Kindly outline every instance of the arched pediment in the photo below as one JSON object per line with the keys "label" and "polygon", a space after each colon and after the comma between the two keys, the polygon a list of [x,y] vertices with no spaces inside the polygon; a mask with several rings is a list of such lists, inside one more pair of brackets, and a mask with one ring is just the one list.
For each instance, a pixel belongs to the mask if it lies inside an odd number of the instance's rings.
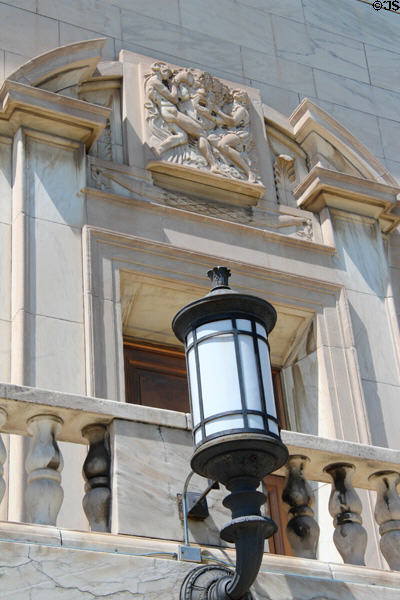
{"label": "arched pediment", "polygon": [[106,42],[105,37],[66,45],[47,52],[36,57],[24,64],[8,77],[8,80],[54,92],[60,92],[90,78],[93,74],[101,57],[101,51]]}
{"label": "arched pediment", "polygon": [[[311,168],[323,160],[325,147],[324,142],[328,144],[337,154],[341,165],[344,161],[353,166],[362,177],[391,185],[397,185],[397,181],[364,145],[342,125],[325,111],[308,99],[304,99],[289,118],[295,139],[308,154]],[[332,165],[335,165],[335,158],[331,157]],[[324,167],[323,163],[318,165]]]}
{"label": "arched pediment", "polygon": [[[365,216],[369,216],[379,220],[383,231],[390,232],[399,224],[399,218],[396,213],[399,202],[400,187],[397,181],[364,145],[343,126],[326,112],[308,99],[304,99],[288,119],[264,105],[264,115],[269,135],[280,143],[280,152],[287,147],[290,151],[278,155],[276,150],[275,169],[278,196],[292,198],[298,207],[318,213],[326,206]],[[289,172],[292,180],[291,186],[284,178],[288,179]],[[293,165],[288,162],[292,157]]]}

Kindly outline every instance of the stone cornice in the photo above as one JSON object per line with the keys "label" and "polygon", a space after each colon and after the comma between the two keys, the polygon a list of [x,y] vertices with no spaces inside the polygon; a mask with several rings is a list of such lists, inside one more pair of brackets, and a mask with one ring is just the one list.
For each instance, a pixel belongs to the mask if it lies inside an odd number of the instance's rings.
{"label": "stone cornice", "polygon": [[319,212],[326,206],[339,209],[358,215],[372,217],[379,220],[383,231],[387,233],[399,224],[400,217],[390,212],[399,205],[400,188],[381,182],[369,180],[315,166],[308,175],[294,190],[294,195],[297,200],[299,207],[314,212]]}
{"label": "stone cornice", "polygon": [[6,80],[0,91],[0,135],[12,136],[21,126],[43,132],[65,137],[80,142],[84,142],[87,148],[91,147],[103,130],[111,111],[107,108],[16,82]]}

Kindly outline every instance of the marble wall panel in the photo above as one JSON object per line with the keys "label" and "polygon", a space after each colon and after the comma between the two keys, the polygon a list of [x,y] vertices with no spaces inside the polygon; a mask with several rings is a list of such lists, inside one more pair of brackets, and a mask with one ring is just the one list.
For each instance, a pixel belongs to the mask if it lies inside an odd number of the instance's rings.
{"label": "marble wall panel", "polygon": [[[2,3],[0,6],[0,21],[3,25],[1,40],[1,45],[2,49],[25,56],[32,57],[57,47],[58,43],[58,25],[56,21],[25,10],[21,10],[13,6]],[[20,32],[24,32],[22,36]]]}
{"label": "marble wall panel", "polygon": [[232,75],[243,75],[240,47],[235,43],[217,39],[211,36],[173,25],[157,19],[147,17],[131,11],[122,10],[122,36],[123,46],[128,49],[152,56],[160,52],[168,54],[175,58],[174,63],[182,64],[182,60],[198,63],[207,64],[210,71],[221,70]]}
{"label": "marble wall panel", "polygon": [[374,45],[395,52],[400,52],[400,42],[398,32],[398,19],[395,13],[384,10],[376,11],[369,5],[362,3],[357,3],[356,10],[359,19],[360,27],[359,33],[357,37],[361,35],[364,43]]}
{"label": "marble wall panel", "polygon": [[[379,116],[396,121],[399,121],[399,115],[400,93],[393,91],[377,87],[372,87],[371,89],[374,97],[375,105],[374,113]],[[398,159],[398,151],[397,153],[387,158]]]}
{"label": "marble wall panel", "polygon": [[364,144],[377,157],[384,157],[382,141],[378,124],[378,119],[376,116],[357,110],[344,107],[325,100],[311,98],[312,101],[325,110]]}
{"label": "marble wall panel", "polygon": [[[391,90],[387,90],[377,87],[371,87],[371,88],[375,103],[374,113],[380,117],[384,117],[386,119],[391,119],[394,121],[399,121],[399,113],[400,93],[394,92]],[[396,154],[389,157],[393,159],[398,158],[398,151]]]}
{"label": "marble wall panel", "polygon": [[336,277],[348,289],[384,297],[389,276],[386,261],[381,232],[375,221],[367,219],[348,218],[345,214],[336,212],[332,217],[337,255],[332,260],[333,266],[336,270]]}
{"label": "marble wall panel", "polygon": [[67,5],[61,0],[38,0],[38,13],[54,19],[58,19],[67,23],[90,29],[99,33],[109,35],[113,37],[120,37],[120,13],[119,8],[112,3],[104,0],[87,0],[84,2],[77,0],[70,0]]}
{"label": "marble wall panel", "polygon": [[318,98],[330,101],[340,105],[369,113],[376,114],[375,101],[372,90],[370,85],[348,78],[340,76],[320,70],[314,69],[314,75]]}
{"label": "marble wall panel", "polygon": [[400,162],[392,160],[385,159],[383,162],[391,174],[396,178],[400,185]]}
{"label": "marble wall panel", "polygon": [[301,0],[285,0],[285,2],[277,2],[274,0],[238,0],[239,3],[245,6],[250,6],[259,10],[302,22],[304,21],[304,17]]}
{"label": "marble wall panel", "polygon": [[395,229],[392,233],[388,239],[388,262],[390,267],[400,268],[400,231]]}
{"label": "marble wall panel", "polygon": [[29,241],[29,261],[30,281],[29,290],[31,311],[39,314],[70,321],[83,322],[82,269],[81,230],[40,219],[31,219],[31,233]]}
{"label": "marble wall panel", "polygon": [[384,299],[368,294],[348,291],[348,297],[355,344],[357,349],[361,377],[369,381],[377,381],[398,387],[400,383],[397,360],[391,332],[391,324],[386,309]]}
{"label": "marble wall panel", "polygon": [[28,360],[27,368],[31,374],[31,381],[26,381],[27,384],[47,389],[75,393],[85,393],[86,389],[85,382],[85,361],[83,324],[38,315],[30,318],[30,329],[28,334],[31,339]]}
{"label": "marble wall panel", "polygon": [[399,69],[400,55],[399,53],[391,52],[381,47],[373,46],[366,44],[365,49],[371,81],[372,84],[379,87],[386,88],[399,92],[400,90],[400,76]]}
{"label": "marble wall panel", "polygon": [[87,324],[86,339],[86,361],[92,365],[88,370],[88,393],[94,396],[117,401],[125,401],[124,363],[123,362],[122,329],[121,308],[119,303],[108,301],[98,298],[89,298],[92,323],[92,327]]}
{"label": "marble wall panel", "polygon": [[0,222],[0,319],[6,320],[10,320],[11,302],[11,226]]}
{"label": "marble wall panel", "polygon": [[86,220],[84,196],[79,192],[85,187],[83,156],[83,151],[81,147],[72,148],[45,142],[28,136],[26,140],[26,151],[29,168],[28,182],[29,208],[29,214],[33,217],[77,227],[81,227]]}
{"label": "marble wall panel", "polygon": [[37,0],[13,0],[12,5],[19,8],[33,12],[36,12],[37,4]]}
{"label": "marble wall panel", "polygon": [[359,42],[344,36],[329,32],[325,30],[288,19],[273,17],[273,25],[278,53],[280,57],[333,73],[369,83],[369,77],[363,45]]}
{"label": "marble wall panel", "polygon": [[[400,122],[396,121],[378,118],[380,132],[382,137],[382,141],[384,156],[388,158],[392,156],[393,157],[398,157],[400,152]],[[400,54],[399,56],[399,64],[400,62]]]}
{"label": "marble wall panel", "polygon": [[220,0],[216,3],[212,0],[203,0],[200,7],[197,0],[186,0],[181,5],[181,23],[183,27],[196,31],[199,29],[199,17],[202,24],[202,30],[216,39],[220,39],[269,54],[274,55],[273,34],[269,16],[264,12],[237,3],[232,0]]}
{"label": "marble wall panel", "polygon": [[399,413],[399,387],[397,386],[368,379],[363,379],[362,382],[367,410],[367,414],[371,433],[371,442],[373,445],[398,449],[400,448],[400,443],[399,430],[400,426]]}
{"label": "marble wall panel", "polygon": [[[84,29],[80,27],[66,23],[60,22],[60,45],[64,45],[85,40],[90,40],[99,37],[98,33],[92,30]],[[102,57],[105,60],[114,60],[118,58],[116,55],[115,50],[114,38],[108,36],[105,45],[101,51]]]}
{"label": "marble wall panel", "polygon": [[298,93],[290,91],[255,80],[251,80],[250,85],[260,90],[261,100],[266,104],[285,115],[288,116],[293,112],[300,102],[300,98]]}
{"label": "marble wall panel", "polygon": [[1,85],[5,77],[5,54],[4,50],[1,50],[0,53],[0,85]]}
{"label": "marble wall panel", "polygon": [[303,5],[305,18],[305,22],[316,27],[320,27],[333,33],[340,34],[356,40],[362,41],[362,37],[360,23],[360,17],[356,8],[356,3],[345,0],[337,0],[333,3],[329,0],[303,0]]}
{"label": "marble wall panel", "polygon": [[[193,452],[192,436],[191,432],[137,423],[114,420],[111,429],[111,441],[113,460],[113,487],[112,532],[119,533],[183,541],[183,525],[179,518],[177,499],[177,494],[182,492],[186,476],[190,471],[190,459]],[[221,489],[210,492],[208,499],[210,515],[204,522],[189,521],[189,534],[192,542],[220,545],[219,529],[230,520],[230,511],[224,508],[221,502],[227,491]],[[207,480],[197,476],[192,480],[189,490],[202,492],[207,486]]]}
{"label": "marble wall panel", "polygon": [[25,56],[11,52],[6,51],[4,54],[4,78],[7,77],[13,73],[21,66],[29,60],[29,58]]}
{"label": "marble wall panel", "polygon": [[12,158],[12,148],[11,139],[0,138],[0,166],[1,164],[0,173],[0,223],[9,224],[11,223],[11,216],[12,212],[11,208],[12,196],[11,190],[12,180],[11,162]]}
{"label": "marble wall panel", "polygon": [[385,48],[390,51],[398,51],[400,45],[398,33],[398,25],[396,15],[385,10],[375,11],[371,5],[358,2],[348,2],[348,0],[337,0],[333,3],[329,0],[303,0],[305,19],[307,23],[344,36],[379,47]]}
{"label": "marble wall panel", "polygon": [[0,380],[3,382],[10,382],[10,353],[11,331],[11,326],[10,321],[6,320],[0,320]]}
{"label": "marble wall panel", "polygon": [[245,75],[251,79],[263,82],[309,96],[315,95],[315,87],[311,68],[296,62],[277,57],[272,57],[267,54],[247,48],[242,48],[243,67]]}
{"label": "marble wall panel", "polygon": [[179,0],[168,0],[168,6],[166,7],[165,0],[153,0],[149,2],[146,0],[113,0],[113,4],[122,9],[133,10],[140,14],[158,19],[162,18],[166,22],[179,25],[180,21],[179,6]]}

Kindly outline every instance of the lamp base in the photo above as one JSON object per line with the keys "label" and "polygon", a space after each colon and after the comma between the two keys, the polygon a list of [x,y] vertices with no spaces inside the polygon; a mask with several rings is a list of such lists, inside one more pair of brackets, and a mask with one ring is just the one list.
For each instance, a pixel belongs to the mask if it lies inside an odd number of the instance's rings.
{"label": "lamp base", "polygon": [[203,444],[197,448],[191,460],[191,466],[193,471],[207,478],[219,481],[225,485],[235,477],[248,476],[254,477],[261,481],[265,476],[281,467],[288,460],[288,452],[286,447],[279,438],[263,434],[243,433],[221,436]]}
{"label": "lamp base", "polygon": [[[234,573],[231,569],[223,566],[214,565],[198,566],[190,571],[183,582],[180,592],[180,600],[202,600],[211,598],[214,591],[219,595],[215,596],[220,599],[221,595],[220,588],[227,585],[228,582],[232,580]],[[253,597],[249,591],[242,600],[253,600]],[[225,600],[229,600],[228,595]]]}

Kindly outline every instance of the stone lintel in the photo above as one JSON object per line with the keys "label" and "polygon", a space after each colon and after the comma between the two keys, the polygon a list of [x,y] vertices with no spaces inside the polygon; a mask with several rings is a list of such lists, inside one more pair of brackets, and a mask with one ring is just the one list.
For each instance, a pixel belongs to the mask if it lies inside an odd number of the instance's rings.
{"label": "stone lintel", "polygon": [[294,195],[300,208],[318,213],[325,207],[335,208],[359,215],[372,217],[380,220],[383,231],[387,233],[396,227],[400,221],[400,217],[390,212],[399,205],[400,188],[376,181],[369,180],[323,168],[315,165],[308,175],[294,190]]}
{"label": "stone lintel", "polygon": [[0,91],[0,135],[13,135],[21,126],[85,143],[88,150],[101,134],[105,126],[111,111],[107,108],[23,84],[6,80]]}
{"label": "stone lintel", "polygon": [[255,206],[260,198],[264,196],[266,189],[262,184],[254,184],[236,179],[232,179],[185,165],[178,165],[164,161],[152,161],[147,164],[147,167],[152,173],[155,184],[172,191],[178,191],[201,198],[210,199],[237,206]]}

